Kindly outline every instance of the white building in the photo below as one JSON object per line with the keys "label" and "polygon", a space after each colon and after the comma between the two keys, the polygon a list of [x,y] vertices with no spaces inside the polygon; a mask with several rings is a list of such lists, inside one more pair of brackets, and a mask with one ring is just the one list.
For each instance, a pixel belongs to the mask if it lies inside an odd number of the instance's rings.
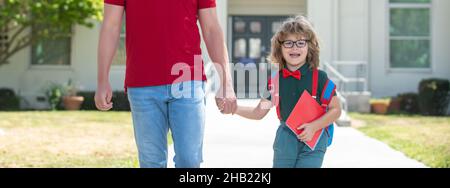
{"label": "white building", "polygon": [[[218,12],[221,24],[225,32],[232,62],[247,60],[258,62],[262,60],[268,49],[272,32],[279,24],[281,19],[300,14],[308,16],[315,26],[322,41],[321,62],[328,62],[348,77],[359,77],[367,81],[367,86],[349,86],[350,90],[367,90],[371,92],[372,97],[385,97],[407,92],[417,92],[418,83],[424,78],[441,78],[450,79],[450,16],[450,1],[445,0],[258,0],[217,0]],[[46,103],[36,101],[36,96],[43,96],[43,87],[50,81],[63,83],[72,78],[82,86],[82,90],[93,91],[96,87],[96,55],[100,23],[91,29],[76,25],[74,35],[71,39],[49,42],[22,50],[10,60],[11,63],[0,67],[0,87],[12,88],[27,100],[32,107],[39,108],[45,107]],[[123,90],[124,70],[124,62],[118,57],[111,71],[111,83],[114,90]],[[356,62],[364,62],[359,66],[365,69],[358,71],[357,66],[347,65]],[[344,64],[338,68],[336,62]],[[124,55],[122,50],[118,56]]]}

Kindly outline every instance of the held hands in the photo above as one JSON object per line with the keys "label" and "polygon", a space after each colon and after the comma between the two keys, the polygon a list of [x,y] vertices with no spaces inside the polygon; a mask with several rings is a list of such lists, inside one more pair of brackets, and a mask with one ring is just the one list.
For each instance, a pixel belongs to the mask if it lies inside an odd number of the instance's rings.
{"label": "held hands", "polygon": [[228,84],[224,87],[223,87],[217,92],[215,100],[216,100],[216,104],[219,110],[222,114],[233,114],[236,112],[237,108],[237,102],[235,94],[232,86]]}
{"label": "held hands", "polygon": [[237,108],[237,104],[236,99],[232,100],[233,99],[221,98],[216,98],[216,104],[219,110],[222,114],[234,114],[236,112]]}
{"label": "held hands", "polygon": [[303,132],[299,135],[296,137],[300,140],[304,142],[308,142],[311,141],[314,135],[317,130],[316,127],[319,127],[317,126],[311,123],[306,123],[297,128],[299,130],[303,129]]}

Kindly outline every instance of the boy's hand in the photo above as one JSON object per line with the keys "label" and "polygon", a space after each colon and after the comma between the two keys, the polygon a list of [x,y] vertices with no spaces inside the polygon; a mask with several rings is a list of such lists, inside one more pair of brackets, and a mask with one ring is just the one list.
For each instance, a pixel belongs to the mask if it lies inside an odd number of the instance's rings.
{"label": "boy's hand", "polygon": [[306,123],[297,128],[299,130],[303,129],[303,132],[299,135],[297,136],[299,140],[304,141],[302,142],[307,142],[311,141],[314,135],[317,130],[316,128],[317,126],[311,123]]}

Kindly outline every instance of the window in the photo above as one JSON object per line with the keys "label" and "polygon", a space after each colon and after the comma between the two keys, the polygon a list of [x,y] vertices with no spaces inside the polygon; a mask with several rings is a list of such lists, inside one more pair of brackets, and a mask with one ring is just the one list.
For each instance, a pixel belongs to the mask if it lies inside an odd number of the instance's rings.
{"label": "window", "polygon": [[125,42],[126,33],[125,24],[126,26],[125,22],[122,26],[122,30],[121,31],[119,45],[114,58],[113,61],[113,65],[125,65],[126,63],[126,40]]}
{"label": "window", "polygon": [[232,20],[230,26],[232,30],[232,34],[231,41],[232,62],[236,63],[240,62],[244,64],[250,62],[258,64],[263,61],[265,62],[265,59],[268,55],[271,49],[271,39],[273,35],[278,29],[281,25],[283,20],[287,18],[287,16],[231,16]]}
{"label": "window", "polygon": [[60,37],[62,38],[41,41],[36,44],[32,45],[32,65],[70,65],[71,49],[71,37]]}
{"label": "window", "polygon": [[250,48],[249,51],[249,57],[253,59],[261,58],[261,54],[262,48],[261,50],[262,44],[262,42],[260,38],[250,38],[249,41]]}
{"label": "window", "polygon": [[275,34],[279,29],[282,25],[282,22],[280,21],[276,22],[273,22],[272,25],[272,34]]}
{"label": "window", "polygon": [[390,0],[389,21],[390,25],[389,32],[390,68],[431,68],[431,0]]}
{"label": "window", "polygon": [[235,58],[239,58],[246,57],[246,39],[242,38],[238,38],[240,39],[236,39],[234,43],[235,48],[234,49],[234,56]]}
{"label": "window", "polygon": [[235,21],[234,24],[234,32],[239,33],[244,33],[246,29],[245,30],[246,26],[246,22],[242,21]]}
{"label": "window", "polygon": [[252,33],[261,33],[261,25],[262,25],[260,21],[253,21],[252,23],[251,21],[250,29]]}

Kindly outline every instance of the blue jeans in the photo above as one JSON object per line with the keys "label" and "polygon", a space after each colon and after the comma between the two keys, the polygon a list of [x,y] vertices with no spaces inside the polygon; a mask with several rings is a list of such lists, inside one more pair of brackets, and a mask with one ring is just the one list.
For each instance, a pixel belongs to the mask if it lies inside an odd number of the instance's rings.
{"label": "blue jeans", "polygon": [[325,131],[322,136],[319,140],[314,151],[313,151],[303,142],[299,141],[297,137],[287,126],[283,121],[279,127],[277,131],[276,136],[273,147],[274,151],[273,168],[321,168],[327,147],[329,136],[327,132]]}
{"label": "blue jeans", "polygon": [[128,96],[132,112],[135,138],[138,149],[140,168],[167,168],[167,135],[170,129],[172,135],[175,153],[174,161],[177,168],[199,168],[202,161],[202,151],[205,117],[205,94],[203,81],[190,81],[169,85],[134,88],[128,88]]}

